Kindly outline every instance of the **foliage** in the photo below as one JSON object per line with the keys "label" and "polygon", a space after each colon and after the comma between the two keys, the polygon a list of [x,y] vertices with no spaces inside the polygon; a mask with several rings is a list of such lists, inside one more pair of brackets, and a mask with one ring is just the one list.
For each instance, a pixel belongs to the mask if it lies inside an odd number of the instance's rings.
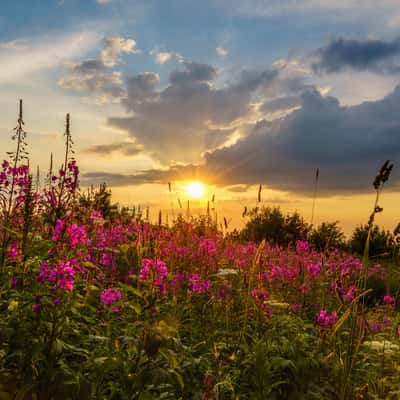
{"label": "foliage", "polygon": [[345,246],[345,236],[339,225],[338,221],[333,222],[324,222],[320,224],[317,228],[312,229],[309,236],[309,240],[311,245],[319,251],[330,250],[337,248],[343,249]]}
{"label": "foliage", "polygon": [[[391,255],[391,249],[390,245],[391,239],[391,235],[389,231],[382,230],[376,225],[374,225],[371,230],[369,249],[369,257],[373,258],[380,257],[386,257]],[[368,225],[362,225],[357,227],[354,231],[350,240],[350,247],[353,252],[359,255],[363,254],[366,241],[368,236],[368,232],[369,228]]]}
{"label": "foliage", "polygon": [[249,218],[250,218],[242,232],[243,238],[246,240],[252,240],[256,242],[260,242],[264,239],[277,245],[286,246],[290,244],[294,244],[299,240],[305,239],[309,230],[309,226],[304,221],[302,217],[296,212],[292,214],[284,215],[279,207],[263,207],[259,208],[255,208],[249,212]]}

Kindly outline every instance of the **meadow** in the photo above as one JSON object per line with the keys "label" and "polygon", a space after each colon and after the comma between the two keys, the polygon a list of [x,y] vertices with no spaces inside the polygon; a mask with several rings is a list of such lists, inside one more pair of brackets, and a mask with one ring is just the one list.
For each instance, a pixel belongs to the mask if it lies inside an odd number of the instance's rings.
{"label": "meadow", "polygon": [[[265,240],[259,230],[246,238],[238,232],[230,234],[218,228],[209,214],[198,218],[179,217],[169,225],[148,222],[138,210],[115,208],[105,187],[87,191],[79,191],[79,167],[74,157],[68,116],[65,134],[65,159],[61,168],[50,167],[43,185],[36,182],[30,170],[21,104],[20,115],[14,133],[15,149],[0,165],[0,400],[101,399],[191,399],[196,400],[255,399],[400,399],[400,341],[398,231],[394,232],[393,253],[389,260],[369,260],[375,214],[381,211],[379,197],[392,169],[390,162],[383,165],[371,187],[378,194],[367,226],[364,253],[360,258],[349,251],[329,246],[317,247],[307,234],[284,245]],[[257,220],[258,210],[253,210],[253,222]]]}

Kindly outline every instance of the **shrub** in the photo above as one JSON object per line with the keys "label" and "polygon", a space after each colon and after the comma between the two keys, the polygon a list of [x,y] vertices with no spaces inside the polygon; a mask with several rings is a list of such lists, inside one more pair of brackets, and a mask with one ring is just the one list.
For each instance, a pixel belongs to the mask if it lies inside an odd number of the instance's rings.
{"label": "shrub", "polygon": [[271,207],[263,207],[260,209],[256,208],[250,211],[250,218],[242,232],[242,237],[247,240],[252,240],[257,242],[261,242],[264,239],[274,244],[285,246],[292,244],[299,240],[305,239],[310,228],[304,221],[298,212],[291,214],[284,215],[279,207],[269,208]]}
{"label": "shrub", "polygon": [[309,238],[310,244],[316,249],[320,251],[333,249],[338,248],[344,248],[345,244],[345,238],[344,234],[342,230],[339,226],[337,221],[333,222],[324,222],[316,228],[311,231]]}
{"label": "shrub", "polygon": [[[386,256],[391,255],[392,251],[390,244],[392,236],[390,232],[380,229],[376,224],[372,229],[370,242],[369,247],[369,257],[382,257]],[[368,234],[368,225],[361,225],[355,229],[350,240],[350,250],[359,255],[363,254]]]}

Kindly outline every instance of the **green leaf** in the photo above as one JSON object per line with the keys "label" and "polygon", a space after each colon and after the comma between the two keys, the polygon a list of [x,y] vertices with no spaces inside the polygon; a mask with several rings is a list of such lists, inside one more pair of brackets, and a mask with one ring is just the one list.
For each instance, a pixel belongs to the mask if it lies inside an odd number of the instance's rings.
{"label": "green leaf", "polygon": [[133,287],[125,284],[123,284],[121,282],[120,287],[126,291],[126,292],[131,293],[137,296],[138,297],[142,298],[143,296],[141,291],[136,288]]}
{"label": "green leaf", "polygon": [[129,303],[129,308],[135,311],[136,313],[136,314],[140,315],[142,311],[142,310],[141,306],[137,303]]}

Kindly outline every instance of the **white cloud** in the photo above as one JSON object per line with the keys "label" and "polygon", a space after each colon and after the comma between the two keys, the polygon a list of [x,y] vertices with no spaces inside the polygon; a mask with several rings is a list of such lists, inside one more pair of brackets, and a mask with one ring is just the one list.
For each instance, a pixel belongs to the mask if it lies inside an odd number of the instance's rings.
{"label": "white cloud", "polygon": [[229,54],[229,51],[226,49],[222,47],[216,47],[216,50],[215,48],[216,53],[220,56],[225,56]]}
{"label": "white cloud", "polygon": [[28,49],[27,39],[16,39],[15,40],[4,42],[0,42],[0,49],[13,50],[19,51]]}
{"label": "white cloud", "polygon": [[132,39],[126,39],[121,37],[105,38],[104,41],[104,47],[101,53],[101,59],[106,67],[114,67],[120,63],[119,55],[123,53],[128,54],[136,54],[142,52],[136,48],[136,41]]}
{"label": "white cloud", "polygon": [[97,0],[95,1],[99,4],[106,4],[111,2],[113,0]]}
{"label": "white cloud", "polygon": [[6,48],[0,48],[0,57],[1,61],[0,68],[0,83],[5,83],[9,84],[15,81],[21,82],[21,80],[26,79],[32,74],[59,66],[72,58],[80,56],[96,45],[101,39],[100,35],[95,32],[88,31],[60,35],[55,37],[44,36],[36,39],[22,52],[11,52]]}
{"label": "white cloud", "polygon": [[171,59],[174,55],[174,53],[170,52],[161,52],[156,49],[154,49],[150,51],[150,55],[152,55],[156,63],[161,64],[163,64]]}
{"label": "white cloud", "polygon": [[74,75],[62,78],[57,82],[61,87],[67,89],[71,89],[79,91],[100,92],[105,90],[118,91],[118,93],[121,89],[120,86],[122,83],[121,75],[120,72],[102,73],[97,72],[95,73],[90,73],[82,75]]}

